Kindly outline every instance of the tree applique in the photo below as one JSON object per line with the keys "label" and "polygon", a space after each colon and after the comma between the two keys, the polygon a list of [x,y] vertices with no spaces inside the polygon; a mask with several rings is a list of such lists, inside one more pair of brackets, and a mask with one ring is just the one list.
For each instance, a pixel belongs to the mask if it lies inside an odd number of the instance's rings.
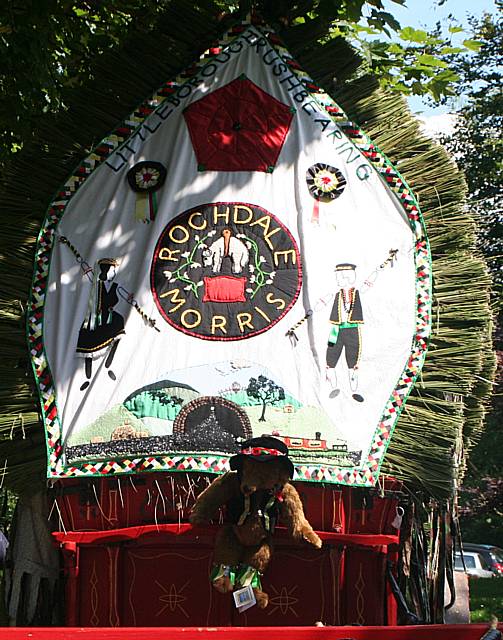
{"label": "tree applique", "polygon": [[250,378],[246,391],[248,396],[259,401],[262,405],[262,412],[259,421],[266,421],[265,414],[267,404],[272,404],[285,399],[284,389],[278,385],[273,381],[262,375],[257,378]]}
{"label": "tree applique", "polygon": [[147,393],[153,400],[156,399],[158,400],[160,404],[173,407],[173,408],[183,405],[184,399],[176,396],[167,395],[164,391],[160,390],[151,390]]}

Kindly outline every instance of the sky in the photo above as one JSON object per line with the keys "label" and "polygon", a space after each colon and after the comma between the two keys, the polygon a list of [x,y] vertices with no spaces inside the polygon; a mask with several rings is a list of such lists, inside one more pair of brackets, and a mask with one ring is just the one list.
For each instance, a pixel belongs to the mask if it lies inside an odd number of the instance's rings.
{"label": "sky", "polygon": [[470,15],[481,16],[484,12],[495,13],[495,4],[494,0],[446,0],[440,7],[438,0],[407,0],[403,6],[397,4],[391,0],[382,0],[386,10],[392,13],[402,24],[402,26],[425,27],[429,28],[434,27],[437,21],[443,22],[449,14],[453,14],[458,21],[463,25],[468,25],[467,18]]}
{"label": "sky", "polygon": [[[406,0],[404,7],[390,0],[383,0],[384,10],[388,11],[394,15],[403,27],[408,26],[429,30],[435,27],[436,23],[440,21],[446,33],[450,23],[448,18],[449,14],[453,15],[461,27],[469,28],[468,16],[473,15],[481,17],[484,12],[496,14],[496,0],[447,0],[439,7],[439,0]],[[454,117],[449,112],[449,106],[435,107],[428,105],[421,97],[413,96],[408,100],[411,111],[420,114],[426,129],[434,135],[438,130],[448,131],[453,127]],[[454,34],[460,41],[470,37],[469,33]]]}

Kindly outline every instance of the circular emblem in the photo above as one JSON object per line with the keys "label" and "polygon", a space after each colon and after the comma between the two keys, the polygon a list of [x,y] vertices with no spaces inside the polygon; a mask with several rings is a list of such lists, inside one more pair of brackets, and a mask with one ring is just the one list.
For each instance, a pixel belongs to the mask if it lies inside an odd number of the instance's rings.
{"label": "circular emblem", "polygon": [[328,202],[335,199],[340,196],[344,189],[346,184],[346,179],[340,170],[324,163],[318,163],[313,165],[307,170],[306,177],[307,184],[310,194],[317,200],[324,202]]}
{"label": "circular emblem", "polygon": [[232,202],[220,202],[201,205],[184,212],[171,221],[161,233],[155,251],[151,271],[151,285],[154,298],[160,313],[171,326],[192,336],[212,340],[237,340],[251,337],[266,331],[287,313],[298,297],[301,285],[301,265],[298,247],[289,230],[271,213],[257,205]]}
{"label": "circular emblem", "polygon": [[166,169],[161,163],[152,161],[143,161],[134,165],[127,173],[127,179],[130,186],[135,192],[152,192],[158,190],[164,183],[166,176]]}

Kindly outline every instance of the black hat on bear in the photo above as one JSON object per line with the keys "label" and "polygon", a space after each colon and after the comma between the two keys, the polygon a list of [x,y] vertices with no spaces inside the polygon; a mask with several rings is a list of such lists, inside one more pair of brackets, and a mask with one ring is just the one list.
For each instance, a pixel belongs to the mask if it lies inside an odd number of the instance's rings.
{"label": "black hat on bear", "polygon": [[292,478],[294,473],[294,466],[288,456],[288,448],[286,444],[279,439],[272,436],[260,436],[245,441],[241,446],[241,452],[230,458],[229,462],[231,470],[240,472],[242,466],[243,460],[247,458],[259,462],[265,462],[276,461],[279,459],[283,460],[285,465],[288,469],[290,478]]}

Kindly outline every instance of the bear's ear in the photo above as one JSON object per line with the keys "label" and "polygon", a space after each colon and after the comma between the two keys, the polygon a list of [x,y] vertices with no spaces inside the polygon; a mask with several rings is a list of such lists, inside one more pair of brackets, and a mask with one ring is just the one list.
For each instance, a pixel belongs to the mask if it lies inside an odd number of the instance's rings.
{"label": "bear's ear", "polygon": [[282,472],[284,472],[285,476],[285,483],[292,479],[294,474],[294,468],[293,464],[289,458],[283,458],[280,460],[282,468]]}
{"label": "bear's ear", "polygon": [[232,456],[229,461],[229,467],[231,471],[236,471],[239,473],[241,473],[244,457],[241,453],[236,455]]}

